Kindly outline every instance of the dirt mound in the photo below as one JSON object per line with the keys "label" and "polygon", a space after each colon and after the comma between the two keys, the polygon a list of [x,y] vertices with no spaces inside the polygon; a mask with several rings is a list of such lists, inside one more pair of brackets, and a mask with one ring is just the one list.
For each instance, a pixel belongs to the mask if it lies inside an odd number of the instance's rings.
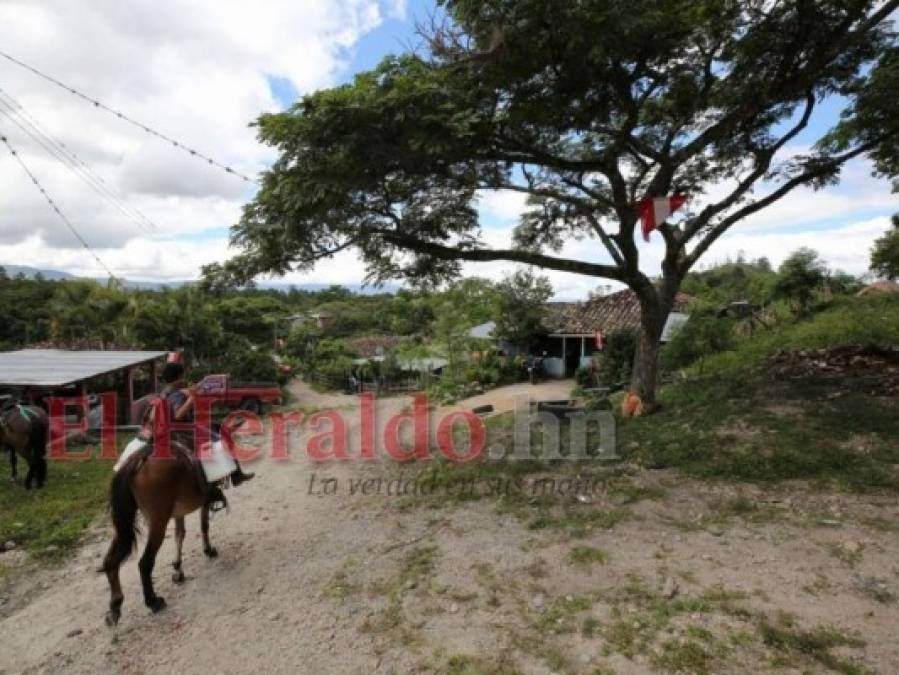
{"label": "dirt mound", "polygon": [[767,361],[774,376],[785,378],[824,377],[839,379],[849,386],[854,383],[863,385],[865,390],[882,395],[899,395],[899,346],[857,345],[847,345],[838,347],[823,349],[778,350]]}

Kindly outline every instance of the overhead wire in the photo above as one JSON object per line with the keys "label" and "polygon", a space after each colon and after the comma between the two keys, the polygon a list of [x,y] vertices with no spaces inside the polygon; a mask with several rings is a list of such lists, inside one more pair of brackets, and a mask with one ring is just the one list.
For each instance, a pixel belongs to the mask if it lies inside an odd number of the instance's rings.
{"label": "overhead wire", "polygon": [[39,77],[67,91],[71,94],[91,104],[96,108],[101,109],[134,126],[170,144],[174,147],[204,161],[210,166],[214,166],[248,183],[258,183],[258,181],[207,155],[119,111],[84,93],[48,74],[0,50],[0,56]]}
{"label": "overhead wire", "polygon": [[24,161],[21,156],[12,145],[7,136],[0,131],[0,142],[4,143],[10,153],[18,163],[44,197],[51,208],[63,222],[72,233],[82,246],[107,273],[111,279],[118,279],[112,271],[94,250],[74,225],[65,215],[50,195]]}
{"label": "overhead wire", "polygon": [[37,144],[79,178],[126,217],[134,222],[145,231],[159,230],[155,223],[138,209],[125,204],[123,197],[85,162],[63,143],[41,128],[38,122],[26,112],[22,106],[7,93],[0,89],[0,112]]}

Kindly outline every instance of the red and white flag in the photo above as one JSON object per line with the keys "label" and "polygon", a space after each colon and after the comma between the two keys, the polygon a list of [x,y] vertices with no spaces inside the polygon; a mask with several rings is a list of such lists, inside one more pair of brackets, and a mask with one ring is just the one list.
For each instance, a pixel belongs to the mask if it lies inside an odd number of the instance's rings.
{"label": "red and white flag", "polygon": [[639,215],[641,220],[643,237],[645,241],[649,241],[649,233],[654,230],[687,201],[686,195],[676,194],[670,197],[665,197],[647,198],[638,203]]}

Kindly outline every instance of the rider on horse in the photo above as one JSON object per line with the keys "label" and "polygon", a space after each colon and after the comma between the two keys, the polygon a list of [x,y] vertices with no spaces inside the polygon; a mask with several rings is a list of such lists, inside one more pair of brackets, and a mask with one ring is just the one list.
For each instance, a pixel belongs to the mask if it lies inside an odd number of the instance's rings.
{"label": "rider on horse", "polygon": [[[180,363],[170,362],[165,365],[161,377],[164,386],[160,393],[160,398],[164,400],[168,406],[170,419],[177,422],[189,422],[193,420],[196,397],[195,389],[188,387],[184,377],[184,366]],[[236,468],[230,475],[231,484],[237,486],[254,477],[255,473],[244,473],[236,459],[234,460]],[[218,441],[218,435],[213,432],[209,434],[213,441]]]}

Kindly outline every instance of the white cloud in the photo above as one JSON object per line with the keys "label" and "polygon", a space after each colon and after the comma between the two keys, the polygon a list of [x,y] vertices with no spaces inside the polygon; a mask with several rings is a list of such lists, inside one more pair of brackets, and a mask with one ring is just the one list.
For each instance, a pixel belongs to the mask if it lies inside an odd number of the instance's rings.
{"label": "white cloud", "polygon": [[[238,0],[97,0],[88,4],[59,0],[4,0],[0,5],[0,42],[2,50],[244,173],[254,176],[272,160],[272,152],[255,141],[255,130],[248,126],[260,113],[281,108],[270,90],[269,78],[284,78],[301,93],[334,84],[347,68],[353,45],[386,18],[405,15],[404,0],[271,0],[253,4]],[[206,260],[215,248],[178,237],[233,224],[254,188],[172,148],[7,61],[0,58],[0,85],[45,129],[65,143],[122,195],[126,204],[140,209],[159,226],[149,233],[123,217],[1,114],[0,128],[79,230],[119,275],[128,269],[156,269],[160,276],[195,277],[198,268],[187,261]],[[0,148],[0,262],[24,263],[98,274],[100,270],[56,216],[4,148]],[[178,263],[153,258],[155,264],[135,263],[135,256],[163,250]]]}
{"label": "white cloud", "polygon": [[[260,4],[231,0],[96,0],[90,3],[67,0],[0,0],[0,48],[247,174],[254,175],[273,159],[271,150],[260,145],[248,124],[262,112],[279,109],[268,78],[283,78],[301,93],[332,84],[346,74],[352,50],[360,38],[389,18],[401,19],[409,15],[405,0],[268,0]],[[125,219],[0,115],[0,132],[7,134],[71,220],[118,274],[136,278],[169,279],[196,278],[200,265],[227,257],[225,228],[239,219],[241,206],[252,197],[254,188],[190,158],[0,58],[0,87],[16,98],[41,125],[62,140],[159,227],[150,233]],[[889,192],[889,183],[871,178],[869,163],[858,160],[845,169],[842,185],[817,192],[802,189],[741,223],[712,247],[703,261],[721,261],[742,251],[747,257],[768,256],[775,264],[796,247],[806,244],[819,250],[831,266],[863,273],[872,241],[887,225],[886,215],[899,210],[899,198]],[[53,268],[81,274],[100,275],[100,269],[51,211],[15,162],[0,147],[0,262]],[[486,241],[495,246],[509,246],[511,230],[525,206],[526,196],[510,190],[479,193]],[[318,264],[313,274],[288,274],[288,282],[359,283],[365,274],[354,252]],[[549,271],[559,297],[580,298],[605,280]],[[599,242],[589,239],[567,242],[561,255],[596,261],[608,260]],[[662,244],[656,235],[649,244],[639,243],[644,271],[658,275]],[[507,263],[465,264],[465,272],[498,279],[516,267]],[[712,190],[712,198],[727,188],[724,184]]]}
{"label": "white cloud", "polygon": [[712,246],[703,260],[705,265],[737,258],[741,253],[747,258],[767,257],[776,268],[789,254],[801,247],[808,247],[816,250],[832,269],[837,269],[857,275],[867,272],[871,248],[874,240],[891,227],[890,217],[882,216],[829,229],[807,229],[796,231],[766,232],[762,233],[733,231],[724,236]]}
{"label": "white cloud", "polygon": [[478,203],[480,212],[485,222],[514,226],[526,206],[527,194],[511,190],[480,190],[478,194]]}

